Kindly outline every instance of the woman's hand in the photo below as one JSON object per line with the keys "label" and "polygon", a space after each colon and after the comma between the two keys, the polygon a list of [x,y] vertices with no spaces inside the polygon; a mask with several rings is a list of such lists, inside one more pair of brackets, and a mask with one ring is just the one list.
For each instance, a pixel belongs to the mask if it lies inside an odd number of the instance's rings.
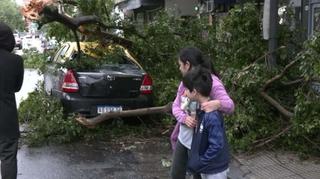
{"label": "woman's hand", "polygon": [[217,110],[221,107],[221,104],[219,100],[210,100],[210,101],[202,103],[201,106],[201,110],[206,111],[204,112],[209,112]]}
{"label": "woman's hand", "polygon": [[185,122],[185,126],[186,124],[189,128],[193,128],[196,127],[197,123],[197,119],[196,121],[195,117],[196,116],[192,117],[188,115],[187,116]]}

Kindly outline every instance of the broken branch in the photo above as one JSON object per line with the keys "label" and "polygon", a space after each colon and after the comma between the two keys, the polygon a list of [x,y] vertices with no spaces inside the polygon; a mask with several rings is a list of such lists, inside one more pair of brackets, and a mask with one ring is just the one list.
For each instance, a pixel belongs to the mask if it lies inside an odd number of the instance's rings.
{"label": "broken branch", "polygon": [[294,114],[286,109],[279,103],[274,99],[267,94],[266,92],[262,91],[261,90],[260,95],[266,100],[274,107],[283,115],[288,118],[292,118]]}
{"label": "broken branch", "polygon": [[320,146],[315,142],[314,142],[310,139],[304,135],[303,136],[306,140],[312,144],[320,151]]}
{"label": "broken branch", "polygon": [[117,112],[104,113],[98,116],[91,118],[86,118],[82,116],[79,116],[75,118],[79,123],[89,128],[91,128],[100,123],[107,120],[118,117],[125,117],[134,116],[147,115],[161,113],[167,113],[171,112],[171,108],[172,104],[171,102],[166,105],[158,107],[142,108],[138,109],[121,111]]}
{"label": "broken branch", "polygon": [[267,81],[262,88],[260,92],[260,95],[266,100],[274,107],[283,115],[288,118],[292,118],[294,114],[286,109],[278,102],[270,96],[268,95],[266,91],[269,86],[274,82],[279,79],[283,77],[287,70],[295,64],[298,60],[294,60],[287,65],[285,67],[281,73],[268,80]]}
{"label": "broken branch", "polygon": [[285,67],[281,73],[268,80],[267,81],[264,85],[262,89],[262,91],[265,91],[270,84],[279,79],[282,78],[289,68],[293,66],[298,60],[299,59],[295,60],[294,60],[287,65]]}
{"label": "broken branch", "polygon": [[102,41],[106,43],[111,41],[112,43],[119,44],[127,48],[130,48],[132,45],[132,41],[128,40],[124,38],[122,38],[116,35],[111,34],[106,32],[98,31],[90,31],[86,29],[82,28],[80,29],[79,27],[79,32],[85,35],[90,36],[94,36],[99,37]]}
{"label": "broken branch", "polygon": [[288,126],[282,130],[278,133],[272,136],[272,137],[265,141],[260,143],[254,147],[257,148],[258,148],[263,146],[271,142],[279,137],[290,130],[292,126],[293,125],[290,125]]}
{"label": "broken branch", "polygon": [[301,79],[292,80],[294,81],[284,82],[280,82],[283,84],[281,85],[288,86],[289,86],[301,83],[305,81],[303,78],[299,78]]}

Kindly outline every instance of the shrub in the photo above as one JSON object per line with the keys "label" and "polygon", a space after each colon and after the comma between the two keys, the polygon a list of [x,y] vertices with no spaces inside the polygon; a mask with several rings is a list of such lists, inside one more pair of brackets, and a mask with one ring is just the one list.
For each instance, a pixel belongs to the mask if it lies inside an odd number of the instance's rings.
{"label": "shrub", "polygon": [[34,145],[53,142],[56,143],[62,143],[69,142],[73,140],[77,139],[83,136],[83,128],[71,117],[66,117],[63,113],[63,109],[60,102],[56,99],[50,97],[46,95],[42,87],[38,87],[37,90],[29,94],[29,97],[25,100],[21,102],[19,109],[19,116],[20,122],[27,124],[27,130],[29,131],[27,137],[29,143]]}
{"label": "shrub", "polygon": [[[296,31],[288,30],[288,24],[281,25],[279,43],[280,48],[276,51],[279,58],[277,66],[272,70],[268,69],[266,64],[263,60],[269,56],[266,55],[266,44],[261,37],[261,20],[259,11],[251,4],[246,4],[242,7],[238,6],[231,10],[228,16],[222,19],[216,33],[218,38],[217,53],[216,59],[219,63],[219,68],[224,69],[221,74],[228,89],[230,89],[230,93],[236,104],[236,109],[235,113],[226,119],[228,134],[231,143],[234,149],[247,150],[256,146],[262,146],[268,143],[267,141],[273,142],[274,147],[282,147],[288,150],[297,150],[304,153],[320,154],[318,149],[320,130],[319,122],[320,110],[319,96],[309,88],[312,79],[319,79],[319,57],[320,41],[318,37],[306,42],[302,49],[301,39],[294,39]],[[292,114],[292,117],[285,116],[270,103],[261,95],[261,91],[265,91],[267,95],[271,97],[281,106]],[[263,87],[273,78],[279,75],[284,72],[280,79],[275,80],[266,88]],[[288,64],[293,62],[293,65],[286,70]],[[313,147],[307,147],[307,143]]]}

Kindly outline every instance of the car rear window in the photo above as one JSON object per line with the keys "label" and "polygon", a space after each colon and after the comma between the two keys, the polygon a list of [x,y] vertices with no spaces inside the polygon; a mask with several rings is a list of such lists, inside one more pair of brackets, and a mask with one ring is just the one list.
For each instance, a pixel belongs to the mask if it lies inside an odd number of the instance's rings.
{"label": "car rear window", "polygon": [[110,58],[106,60],[105,59],[105,64],[120,64],[118,65],[124,64],[135,65],[132,60],[131,61],[128,57],[124,56],[118,56],[114,58]]}
{"label": "car rear window", "polygon": [[123,50],[119,48],[120,49],[114,49],[107,51],[108,50],[102,51],[100,51],[96,49],[88,51],[89,50],[82,52],[79,59],[78,57],[78,53],[74,52],[70,60],[69,60],[64,64],[67,68],[71,68],[81,70],[87,70],[101,68],[113,66],[120,66],[124,65],[127,66],[131,66],[134,68],[139,68],[137,64],[130,59],[130,58],[126,56]]}
{"label": "car rear window", "polygon": [[[133,61],[128,57],[124,55],[114,54],[110,54],[103,57],[95,57],[84,54],[81,54],[81,60],[85,60],[97,62],[98,65],[121,65],[126,64],[131,65],[135,65]],[[77,60],[76,58],[75,60]]]}

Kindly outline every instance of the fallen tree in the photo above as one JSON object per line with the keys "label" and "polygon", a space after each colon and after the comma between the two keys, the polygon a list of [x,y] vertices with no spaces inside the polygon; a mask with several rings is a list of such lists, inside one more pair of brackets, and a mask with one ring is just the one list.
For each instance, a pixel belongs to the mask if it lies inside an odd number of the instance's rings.
{"label": "fallen tree", "polygon": [[157,107],[143,108],[131,110],[127,110],[116,112],[114,112],[104,113],[95,117],[91,118],[87,118],[81,115],[76,117],[75,120],[81,124],[89,128],[93,128],[94,127],[98,124],[104,121],[111,119],[120,117],[124,117],[137,116],[154,114],[163,113],[171,113],[172,102],[171,104],[171,102],[167,104],[166,105]]}
{"label": "fallen tree", "polygon": [[[83,36],[91,37],[92,36],[100,40],[101,43],[112,43],[119,44],[127,48],[128,48],[133,44],[130,40],[120,37],[111,33],[107,32],[108,29],[123,29],[125,27],[109,26],[105,25],[98,16],[92,15],[73,17],[68,14],[64,11],[63,4],[77,5],[77,2],[68,0],[61,1],[53,0],[32,0],[22,8],[21,12],[27,22],[36,21],[39,25],[39,30],[43,25],[54,22],[58,22],[62,24],[68,28],[73,32],[75,39],[78,45],[78,51],[80,51],[79,38],[77,32],[78,32]],[[140,37],[142,38],[144,37],[134,30],[130,29]],[[97,28],[86,27],[86,25],[95,25]],[[125,28],[128,30],[129,28]]]}

